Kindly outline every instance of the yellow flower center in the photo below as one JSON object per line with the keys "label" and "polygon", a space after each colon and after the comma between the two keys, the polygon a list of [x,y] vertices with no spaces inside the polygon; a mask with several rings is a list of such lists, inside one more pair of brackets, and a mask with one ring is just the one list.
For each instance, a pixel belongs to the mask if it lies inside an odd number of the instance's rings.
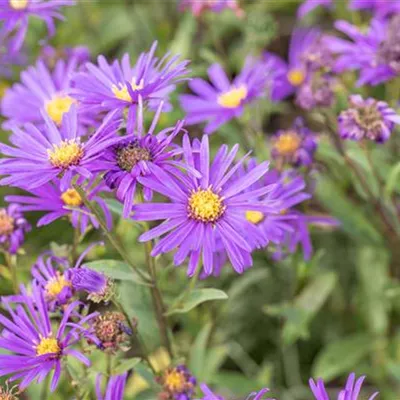
{"label": "yellow flower center", "polygon": [[50,163],[55,167],[59,168],[66,169],[74,165],[78,165],[82,158],[84,154],[83,150],[82,145],[73,140],[66,140],[57,145],[53,145],[52,149],[47,150]]}
{"label": "yellow flower center", "polygon": [[[128,90],[127,85],[119,83],[117,87],[117,85],[112,85],[111,89],[113,93],[116,98],[127,102],[132,102],[132,99]],[[143,89],[144,85],[144,84],[143,80],[139,82],[139,84],[136,83],[136,78],[134,77],[131,82],[131,86],[133,91],[135,91]]]}
{"label": "yellow flower center", "polygon": [[0,235],[7,235],[11,234],[14,230],[14,218],[8,215],[5,209],[0,209]]}
{"label": "yellow flower center", "polygon": [[244,84],[239,87],[234,87],[230,90],[218,96],[218,97],[217,101],[220,106],[227,108],[234,108],[238,107],[247,96],[248,92],[247,88]]}
{"label": "yellow flower center", "polygon": [[69,189],[67,190],[61,194],[61,199],[64,203],[65,205],[75,207],[79,207],[83,204],[82,199],[79,194],[75,189]]}
{"label": "yellow flower center", "polygon": [[188,212],[190,217],[199,221],[206,222],[214,222],[218,220],[223,214],[226,208],[223,203],[223,198],[212,191],[210,187],[206,190],[199,189],[192,193],[189,199],[188,206]]}
{"label": "yellow flower center", "polygon": [[25,9],[28,5],[29,0],[9,0],[9,3],[12,8],[16,10],[21,10]]}
{"label": "yellow flower center", "polygon": [[289,71],[287,75],[288,80],[293,86],[297,86],[301,85],[304,81],[305,79],[305,75],[303,71],[299,69],[293,69]]}
{"label": "yellow flower center", "polygon": [[166,372],[164,379],[164,384],[170,391],[179,393],[185,389],[186,382],[185,375],[181,372],[174,369],[173,370]]}
{"label": "yellow flower center", "polygon": [[49,297],[54,298],[62,292],[62,290],[66,287],[70,287],[71,283],[67,280],[65,279],[63,275],[57,275],[59,276],[53,278],[47,283],[45,287],[46,293]]}
{"label": "yellow flower center", "polygon": [[60,348],[57,339],[49,337],[47,338],[42,338],[40,342],[36,347],[36,353],[38,356],[51,353],[59,354],[61,349]]}
{"label": "yellow flower center", "polygon": [[60,125],[62,121],[63,115],[70,110],[71,105],[74,103],[74,99],[68,96],[55,96],[49,101],[45,105],[45,109],[50,118],[57,124]]}
{"label": "yellow flower center", "polygon": [[262,212],[258,211],[248,210],[247,212],[246,210],[245,216],[247,220],[248,221],[254,224],[258,224],[259,223],[264,219],[264,215]]}
{"label": "yellow flower center", "polygon": [[281,134],[279,137],[278,136],[274,145],[275,149],[282,155],[288,155],[293,153],[300,147],[301,143],[301,139],[296,132],[292,131],[288,131],[288,132]]}

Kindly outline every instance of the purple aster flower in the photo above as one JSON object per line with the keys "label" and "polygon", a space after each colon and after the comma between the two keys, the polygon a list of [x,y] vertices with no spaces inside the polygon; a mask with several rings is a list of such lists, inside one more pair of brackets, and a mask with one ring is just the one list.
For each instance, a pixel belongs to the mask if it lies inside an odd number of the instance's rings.
{"label": "purple aster flower", "polygon": [[90,50],[85,46],[70,47],[56,48],[50,45],[46,45],[41,48],[40,59],[51,69],[55,68],[59,60],[62,60],[76,63],[78,67],[90,60]]}
{"label": "purple aster flower", "polygon": [[29,17],[33,16],[43,20],[46,24],[48,29],[49,35],[53,36],[55,32],[55,19],[63,20],[64,18],[60,12],[61,6],[70,6],[75,4],[75,1],[71,0],[2,0],[0,3],[0,21],[3,21],[3,25],[0,33],[7,35],[12,34],[12,47],[14,51],[20,49],[22,45],[27,32],[28,27]]}
{"label": "purple aster flower", "polygon": [[[185,168],[185,166],[173,157],[181,153],[181,150],[173,145],[172,141],[182,129],[183,122],[179,121],[174,127],[164,129],[155,135],[154,133],[164,103],[160,104],[149,130],[144,131],[143,122],[143,109],[141,100],[139,97],[138,118],[138,129],[134,130],[128,129],[128,133],[124,138],[124,140],[106,150],[101,160],[108,164],[104,178],[109,187],[116,190],[117,198],[124,203],[123,215],[126,219],[131,211],[138,183],[138,177],[143,176],[147,176],[151,178],[154,175],[153,168],[158,167],[164,170],[179,167]],[[152,192],[150,188],[144,185],[144,196],[146,200],[151,200]],[[133,123],[127,125],[133,127]]]}
{"label": "purple aster flower", "polygon": [[127,371],[123,374],[119,375],[111,376],[108,381],[106,391],[103,396],[101,388],[102,375],[98,374],[96,378],[96,392],[97,400],[123,400],[124,396],[124,392],[127,378]]}
{"label": "purple aster flower", "polygon": [[[51,391],[55,391],[61,374],[62,364],[62,359],[68,356],[74,357],[87,366],[91,363],[82,353],[71,347],[83,337],[92,336],[83,325],[98,314],[91,314],[85,317],[78,317],[74,311],[80,302],[71,303],[65,310],[62,319],[56,325],[52,324],[42,290],[39,286],[33,285],[31,297],[27,294],[25,289],[21,287],[22,295],[2,298],[2,302],[11,317],[0,316],[0,322],[3,327],[0,339],[0,348],[8,351],[12,354],[0,354],[0,376],[11,375],[10,381],[21,380],[19,385],[20,389],[24,389],[35,379],[39,384],[51,371],[55,371],[51,383]],[[10,305],[14,302],[18,303],[15,308]],[[71,319],[74,314],[74,323]]]}
{"label": "purple aster flower", "polygon": [[400,116],[385,102],[369,98],[365,100],[359,95],[352,95],[349,100],[351,108],[341,112],[338,118],[339,133],[342,138],[358,141],[363,139],[367,139],[382,143],[388,140],[396,124],[400,124]]}
{"label": "purple aster flower", "polygon": [[363,10],[366,9],[374,12],[375,17],[386,17],[396,13],[400,13],[400,2],[396,0],[351,0],[349,7],[351,9],[359,9]]}
{"label": "purple aster flower", "polygon": [[[141,204],[134,206],[133,219],[146,221],[166,220],[161,224],[140,236],[139,241],[146,241],[162,236],[152,251],[152,257],[177,249],[174,258],[175,265],[181,265],[189,256],[188,275],[193,276],[201,256],[205,275],[210,275],[214,268],[214,254],[218,249],[216,244],[220,242],[226,251],[234,269],[240,274],[252,264],[251,252],[255,246],[261,247],[265,242],[258,230],[245,219],[244,212],[248,210],[267,212],[273,212],[277,209],[274,203],[268,204],[257,199],[272,188],[266,187],[250,192],[243,191],[264,176],[268,169],[269,162],[263,162],[252,171],[237,179],[230,180],[245,159],[232,166],[233,160],[238,150],[237,144],[229,153],[226,145],[221,146],[213,161],[210,163],[208,136],[204,135],[200,144],[196,139],[191,146],[187,136],[184,137],[183,144],[184,158],[190,167],[200,172],[201,178],[190,176],[177,170],[173,172],[175,176],[169,175],[160,168],[154,168],[154,175],[158,180],[145,177],[138,178],[139,181],[168,198],[170,202]],[[247,232],[246,239],[240,232]]]}
{"label": "purple aster flower", "polygon": [[137,104],[140,96],[147,105],[153,110],[158,108],[160,102],[164,102],[163,110],[168,112],[172,107],[168,100],[169,95],[175,88],[175,84],[186,79],[188,61],[178,62],[179,56],[170,57],[169,52],[160,60],[154,56],[158,42],[154,42],[149,52],[141,54],[133,67],[130,62],[129,55],[125,54],[121,61],[116,60],[110,65],[103,56],[98,56],[98,65],[87,63],[85,72],[79,72],[73,77],[74,86],[73,95],[82,104],[85,109],[95,112],[129,108],[129,120],[135,120]]}
{"label": "purple aster flower", "polygon": [[181,10],[190,10],[198,18],[204,11],[209,10],[213,12],[218,13],[226,9],[230,9],[234,11],[238,17],[243,17],[244,11],[240,7],[237,0],[181,0],[179,6]]}
{"label": "purple aster flower", "polygon": [[69,113],[65,113],[62,125],[60,130],[47,115],[43,114],[45,121],[45,126],[41,131],[32,124],[26,124],[23,129],[14,126],[10,141],[15,147],[0,143],[0,151],[7,157],[0,160],[0,175],[9,175],[0,180],[0,184],[16,186],[29,189],[37,188],[61,175],[62,175],[60,187],[63,192],[71,187],[71,178],[77,174],[89,179],[95,171],[104,169],[104,163],[96,160],[106,148],[120,140],[115,133],[120,123],[115,112],[106,117],[102,124],[91,137],[83,141],[78,134],[78,121],[76,108],[73,104]]}
{"label": "purple aster flower", "polygon": [[351,40],[347,40],[330,36],[324,39],[325,45],[334,53],[338,55],[335,65],[335,72],[340,73],[347,70],[359,70],[360,74],[356,85],[361,86],[367,84],[376,85],[396,77],[400,74],[400,15],[396,15],[392,19],[384,20],[376,18],[372,20],[369,28],[366,33],[362,32],[357,26],[352,25],[346,21],[336,21],[335,28],[347,35]]}
{"label": "purple aster flower", "polygon": [[278,166],[283,166],[285,163],[297,167],[304,165],[309,166],[313,161],[313,157],[317,147],[316,135],[309,129],[305,126],[303,119],[299,117],[295,121],[290,129],[284,130],[279,130],[274,136],[272,140],[272,145],[271,156],[278,164]]}
{"label": "purple aster flower", "polygon": [[31,227],[23,215],[21,207],[17,204],[11,204],[6,208],[0,208],[0,244],[3,249],[11,254],[16,254],[18,250],[24,242],[25,233],[30,231]]}
{"label": "purple aster flower", "polygon": [[[201,383],[200,387],[203,393],[204,397],[203,398],[197,400],[223,400],[225,399],[221,396],[216,395],[209,389],[207,385]],[[265,396],[270,390],[267,388],[265,388],[259,391],[250,393],[247,397],[246,400],[263,400],[261,399],[269,400],[273,400],[264,398],[264,394]]]}
{"label": "purple aster flower", "polygon": [[299,18],[303,18],[312,11],[319,6],[330,9],[333,5],[333,0],[307,0],[302,3],[298,9],[297,13],[297,17]]}
{"label": "purple aster flower", "polygon": [[269,80],[273,75],[272,71],[265,68],[265,63],[248,58],[240,74],[236,76],[231,83],[220,64],[213,64],[208,70],[208,74],[211,84],[202,79],[198,78],[194,79],[189,82],[189,87],[196,94],[192,95],[184,95],[180,96],[180,102],[183,109],[187,114],[185,120],[189,125],[207,121],[208,123],[203,131],[208,135],[214,132],[222,125],[234,118],[241,116],[244,110],[244,106],[249,103],[265,94]]}
{"label": "purple aster flower", "polygon": [[159,397],[166,400],[191,400],[193,395],[196,384],[196,380],[185,365],[179,365],[179,366],[167,369],[161,376],[157,378],[158,383],[163,386],[163,390],[160,394]]}
{"label": "purple aster flower", "polygon": [[[358,400],[360,393],[362,385],[365,379],[365,376],[362,376],[356,380],[356,377],[354,373],[351,373],[348,378],[344,389],[340,391],[337,400]],[[325,388],[324,383],[322,379],[318,379],[315,383],[313,379],[309,380],[310,387],[316,400],[329,400],[330,398]],[[379,392],[376,392],[367,399],[371,400],[375,399]]]}
{"label": "purple aster flower", "polygon": [[[73,56],[66,60],[58,60],[55,64],[53,71],[50,71],[43,61],[39,60],[35,66],[31,66],[26,70],[21,73],[21,83],[17,83],[7,90],[1,104],[1,111],[4,117],[10,119],[3,126],[11,128],[13,124],[34,123],[41,127],[44,123],[43,113],[45,114],[59,126],[64,116],[76,101],[70,96],[71,86],[71,77],[79,65],[79,61],[77,57]],[[79,123],[88,125],[92,124],[93,119],[86,113],[78,105]]]}
{"label": "purple aster flower", "polygon": [[[15,202],[19,204],[22,211],[41,211],[47,213],[37,221],[37,227],[47,225],[60,218],[68,217],[73,227],[78,228],[82,234],[91,226],[98,228],[99,224],[96,218],[84,204],[79,194],[75,189],[70,187],[64,190],[60,190],[60,181],[57,179],[36,188],[28,190],[32,195],[14,195],[6,196],[5,200],[9,202]],[[103,212],[107,227],[110,231],[112,228],[112,215],[106,203],[103,198],[99,196],[100,192],[110,191],[106,184],[94,184],[95,176],[81,186],[86,192],[88,199],[96,203]]]}

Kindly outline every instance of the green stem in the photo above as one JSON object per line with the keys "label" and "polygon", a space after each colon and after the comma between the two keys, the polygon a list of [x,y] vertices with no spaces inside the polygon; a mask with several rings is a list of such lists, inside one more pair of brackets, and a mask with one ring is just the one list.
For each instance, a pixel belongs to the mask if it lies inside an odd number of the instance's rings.
{"label": "green stem", "polygon": [[9,254],[8,252],[4,252],[4,255],[6,264],[10,271],[11,275],[12,282],[13,288],[14,293],[18,293],[19,289],[19,286],[17,273],[16,256],[14,255]]}
{"label": "green stem", "polygon": [[47,400],[48,398],[50,382],[50,374],[48,374],[45,380],[44,380],[42,385],[40,399],[43,400]]}
{"label": "green stem", "polygon": [[135,281],[141,284],[149,286],[149,276],[141,271],[131,260],[123,247],[118,241],[112,232],[108,230],[105,222],[102,215],[97,209],[95,205],[88,199],[84,190],[77,184],[73,184],[74,189],[78,192],[84,204],[97,219],[102,230],[109,241],[123,259],[142,280],[135,279]]}

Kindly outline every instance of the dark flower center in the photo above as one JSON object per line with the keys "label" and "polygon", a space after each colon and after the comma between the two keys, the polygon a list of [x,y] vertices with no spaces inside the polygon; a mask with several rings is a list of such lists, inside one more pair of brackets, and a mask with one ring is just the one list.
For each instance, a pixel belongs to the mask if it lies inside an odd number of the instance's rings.
{"label": "dark flower center", "polygon": [[147,161],[151,160],[151,154],[149,150],[141,147],[134,143],[129,143],[127,146],[121,147],[116,150],[116,160],[119,167],[123,170],[129,172],[141,161]]}
{"label": "dark flower center", "polygon": [[400,15],[393,17],[388,27],[386,40],[384,40],[381,44],[377,54],[378,62],[386,64],[390,66],[396,73],[400,73]]}
{"label": "dark flower center", "polygon": [[367,132],[380,132],[383,123],[382,116],[375,103],[369,105],[358,107],[355,112],[354,117],[356,122],[361,128]]}

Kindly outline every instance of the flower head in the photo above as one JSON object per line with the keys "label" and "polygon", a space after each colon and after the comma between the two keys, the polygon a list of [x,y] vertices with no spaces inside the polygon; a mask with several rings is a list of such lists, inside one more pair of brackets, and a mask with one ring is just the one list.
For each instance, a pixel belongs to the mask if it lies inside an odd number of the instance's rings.
{"label": "flower head", "polygon": [[[67,356],[73,356],[86,365],[90,365],[89,361],[82,353],[70,347],[84,336],[90,336],[84,325],[89,320],[96,315],[92,314],[82,318],[74,312],[79,303],[75,302],[70,304],[65,310],[62,319],[54,325],[51,322],[49,312],[44,297],[44,293],[38,285],[33,285],[32,295],[28,295],[25,289],[21,286],[22,294],[18,296],[10,296],[10,298],[3,298],[2,302],[10,316],[0,315],[0,322],[3,327],[0,339],[0,348],[9,351],[11,354],[0,354],[0,376],[11,375],[10,381],[21,380],[19,385],[20,389],[24,389],[34,380],[42,381],[50,372],[54,371],[50,390],[54,391],[57,386],[61,374],[62,364],[61,360]],[[15,302],[17,303],[15,307],[11,305]]]}
{"label": "flower head", "polygon": [[388,140],[394,128],[395,124],[400,124],[400,117],[387,103],[370,98],[365,100],[359,95],[352,95],[349,99],[351,107],[340,114],[338,119],[339,129],[339,133],[342,138],[359,141],[363,139],[367,139],[382,143]]}
{"label": "flower head", "polygon": [[[180,154],[181,150],[177,147],[173,145],[172,141],[182,130],[183,122],[178,121],[175,127],[164,129],[156,134],[154,133],[162,108],[162,103],[160,103],[158,110],[149,129],[145,132],[142,125],[143,121],[143,110],[141,100],[140,101],[138,109],[139,113],[138,119],[139,125],[137,130],[128,130],[128,133],[121,142],[108,148],[101,159],[108,165],[104,178],[106,183],[110,188],[115,189],[118,199],[124,203],[123,216],[128,217],[131,211],[136,191],[139,185],[138,178],[144,176],[151,178],[154,176],[154,168],[158,167],[164,170],[173,169],[179,167],[185,168],[185,166],[177,160],[175,156]],[[152,196],[152,191],[148,186],[144,185],[143,191],[146,200],[150,200]]]}
{"label": "flower head", "polygon": [[[155,175],[157,180],[141,177],[139,181],[149,185],[153,189],[167,197],[170,202],[141,204],[134,206],[133,220],[165,220],[165,222],[142,235],[138,240],[145,241],[162,237],[153,249],[153,256],[176,249],[174,260],[175,265],[180,265],[189,257],[188,272],[189,276],[193,276],[201,257],[205,274],[210,275],[214,268],[214,257],[219,242],[225,250],[235,270],[240,274],[252,264],[251,253],[254,248],[265,245],[265,238],[252,224],[245,219],[245,211],[275,212],[277,208],[275,202],[270,203],[258,201],[260,196],[272,188],[264,187],[254,191],[245,190],[264,176],[268,169],[269,162],[263,162],[250,172],[236,179],[231,179],[244,160],[232,166],[233,160],[238,150],[236,145],[229,153],[227,146],[221,146],[213,161],[210,161],[208,138],[205,134],[200,144],[196,139],[191,145],[187,136],[184,137],[183,146],[185,160],[191,168],[199,172],[202,177],[190,176],[175,170],[176,177],[169,175],[157,167]],[[240,233],[246,231],[246,238]]]}
{"label": "flower head", "polygon": [[[351,373],[348,378],[344,389],[341,390],[337,398],[339,400],[358,400],[363,382],[364,382],[365,376],[362,376],[356,380],[356,377],[354,373]],[[329,400],[330,398],[325,388],[324,383],[322,379],[318,379],[316,382],[312,379],[310,379],[309,384],[314,396],[315,400]],[[372,400],[380,393],[376,392],[367,399]]]}
{"label": "flower head", "polygon": [[245,105],[252,102],[256,98],[263,96],[267,87],[269,80],[272,75],[272,71],[266,68],[262,62],[256,62],[248,57],[240,74],[236,76],[231,83],[222,67],[218,64],[213,64],[208,70],[208,75],[212,85],[200,78],[193,79],[189,82],[189,86],[195,94],[180,96],[180,102],[182,107],[187,114],[185,121],[190,125],[205,121],[209,122],[204,129],[205,134],[210,134],[214,132],[222,125],[234,118],[238,117],[243,113]]}
{"label": "flower head", "polygon": [[310,165],[313,160],[313,156],[317,148],[316,136],[304,125],[304,121],[300,118],[297,118],[293,125],[290,129],[278,131],[274,136],[272,143],[272,148],[271,155],[280,165],[289,164],[293,166]]}
{"label": "flower head", "polygon": [[158,42],[154,42],[149,52],[140,55],[135,65],[131,65],[128,54],[124,55],[121,61],[116,60],[110,65],[103,56],[98,56],[98,65],[86,63],[86,71],[77,73],[73,80],[74,84],[73,97],[82,103],[84,109],[96,111],[108,111],[129,108],[130,119],[134,120],[140,96],[151,109],[157,109],[160,103],[164,102],[164,112],[172,108],[168,100],[169,93],[173,91],[176,83],[186,79],[188,61],[178,62],[178,56],[170,57],[168,53],[160,60],[154,56]]}
{"label": "flower head", "polygon": [[12,203],[6,208],[0,208],[0,244],[2,248],[12,254],[15,254],[23,243],[26,232],[30,231],[31,227],[23,215],[21,207],[17,204]]}
{"label": "flower head", "polygon": [[[97,219],[87,208],[83,203],[82,199],[76,189],[72,187],[62,190],[60,187],[61,183],[58,178],[53,181],[45,184],[37,188],[29,189],[30,195],[10,195],[5,197],[6,201],[19,203],[21,211],[40,211],[46,213],[37,222],[38,227],[49,224],[58,219],[67,217],[74,228],[78,228],[82,234],[91,226],[97,229],[99,226]],[[109,191],[108,187],[102,183],[99,184],[93,183],[93,178],[87,182],[83,183],[82,187],[86,192],[88,199],[96,203],[103,212],[107,227],[111,230],[112,226],[112,215],[106,203],[99,195],[100,192]]]}
{"label": "flower head", "polygon": [[191,400],[194,393],[194,389],[196,385],[196,380],[191,374],[187,367],[183,365],[179,365],[179,366],[167,369],[158,379],[159,383],[163,386],[163,390],[159,397],[165,400]]}
{"label": "flower head", "polygon": [[240,7],[237,0],[181,0],[179,6],[181,10],[189,10],[197,17],[198,17],[208,10],[212,12],[218,13],[226,9],[230,9],[234,11],[238,17],[242,17],[244,14],[243,10]]}
{"label": "flower head", "polygon": [[96,392],[97,400],[123,400],[124,396],[124,392],[127,378],[127,371],[124,374],[112,376],[109,378],[105,394],[103,395],[101,388],[102,375],[98,374],[96,378]]}
{"label": "flower head", "polygon": [[58,128],[48,116],[44,115],[45,121],[45,127],[40,130],[31,124],[26,124],[22,130],[15,126],[9,141],[16,147],[0,144],[0,150],[6,157],[0,161],[0,175],[9,175],[0,181],[4,185],[11,185],[30,189],[39,187],[61,175],[60,189],[64,191],[70,188],[72,177],[78,174],[87,178],[92,178],[92,173],[102,168],[102,163],[96,160],[106,148],[120,140],[115,134],[120,122],[115,112],[105,118],[101,126],[86,140],[82,140],[78,133],[77,109],[73,105],[70,111],[65,114],[62,126]]}
{"label": "flower head", "polygon": [[12,35],[12,49],[15,51],[20,49],[22,45],[27,32],[29,19],[31,17],[35,17],[41,19],[46,23],[50,37],[55,34],[55,18],[60,20],[64,19],[60,11],[63,6],[70,6],[75,4],[75,1],[71,0],[3,0],[0,4],[0,21],[3,21],[3,25],[0,31],[3,35]]}

